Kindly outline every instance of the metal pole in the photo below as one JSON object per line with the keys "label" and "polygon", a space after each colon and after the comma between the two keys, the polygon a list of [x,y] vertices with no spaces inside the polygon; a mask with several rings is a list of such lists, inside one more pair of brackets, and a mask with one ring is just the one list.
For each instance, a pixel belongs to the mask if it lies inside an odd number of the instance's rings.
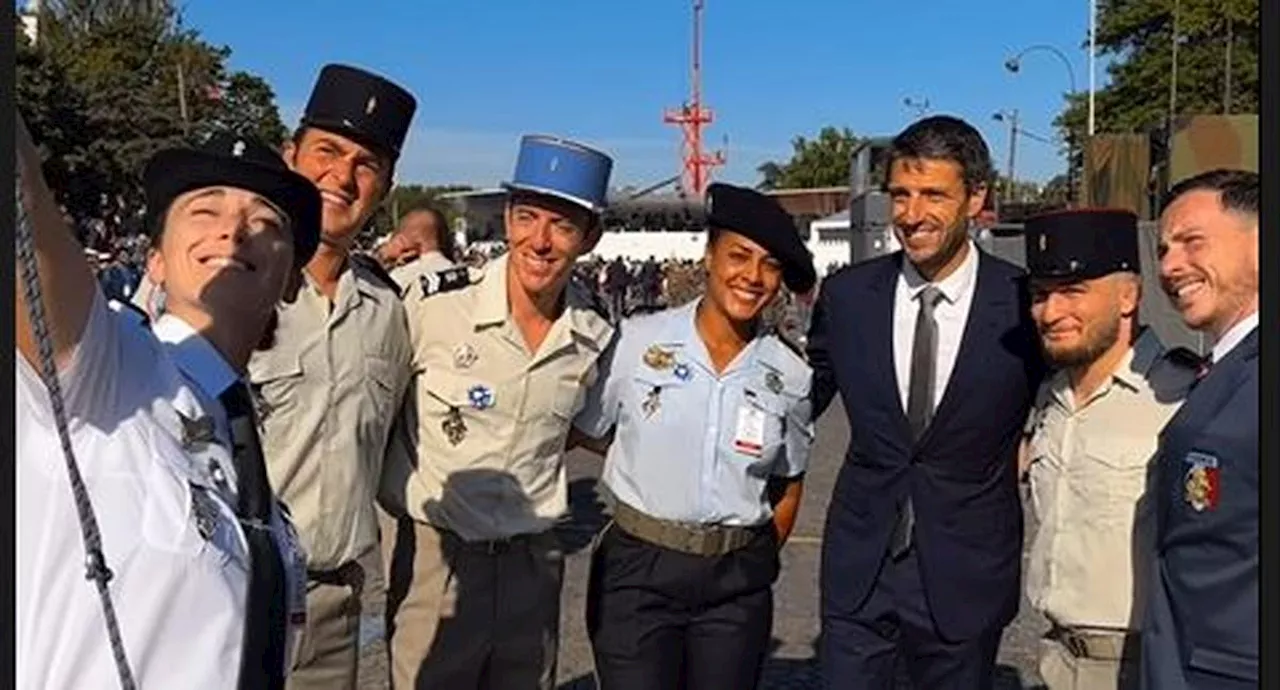
{"label": "metal pole", "polygon": [[1096,28],[1097,0],[1090,0],[1089,59],[1089,88],[1087,132],[1091,138],[1095,132],[1095,103],[1096,81]]}
{"label": "metal pole", "polygon": [[1014,202],[1014,182],[1015,168],[1016,146],[1018,131],[1018,110],[1014,109],[1011,114],[1010,119],[1011,129],[1010,134],[1008,172],[1006,184],[1006,194],[1010,202]]}

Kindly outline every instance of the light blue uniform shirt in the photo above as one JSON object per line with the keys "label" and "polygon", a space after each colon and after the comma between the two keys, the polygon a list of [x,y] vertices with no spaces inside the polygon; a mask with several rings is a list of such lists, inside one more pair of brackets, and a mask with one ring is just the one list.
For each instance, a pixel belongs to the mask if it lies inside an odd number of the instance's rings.
{"label": "light blue uniform shirt", "polygon": [[814,435],[809,394],[811,367],[774,334],[762,334],[749,343],[720,375],[715,372],[707,350],[694,326],[697,301],[688,305],[623,321],[610,352],[601,358],[601,373],[574,425],[589,436],[600,438],[616,425],[616,434],[607,456],[602,481],[618,500],[655,518],[689,523],[749,526],[763,524],[773,517],[765,490],[770,477],[796,477],[806,470]]}

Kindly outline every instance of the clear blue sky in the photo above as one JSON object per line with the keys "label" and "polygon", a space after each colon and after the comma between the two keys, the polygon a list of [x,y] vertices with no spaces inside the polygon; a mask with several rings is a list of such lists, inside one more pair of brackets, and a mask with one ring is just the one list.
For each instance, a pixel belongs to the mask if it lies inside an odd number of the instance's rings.
{"label": "clear blue sky", "polygon": [[[184,21],[211,42],[232,48],[231,67],[259,73],[273,85],[287,126],[295,125],[320,66],[328,62],[347,62],[381,72],[414,92],[420,104],[398,173],[400,183],[465,183],[489,187],[509,176],[521,132],[557,133],[600,146],[616,156],[614,184],[649,184],[677,173],[680,131],[661,122],[662,109],[680,105],[687,96],[692,0],[488,0],[481,2],[402,0],[185,0]],[[1070,57],[1079,89],[1087,89],[1088,0],[916,0],[910,3],[864,0],[707,0],[704,15],[704,93],[717,118],[707,135],[716,145],[728,136],[729,165],[717,171],[717,179],[755,185],[761,161],[788,158],[792,136],[815,134],[824,125],[848,126],[859,135],[892,135],[917,116],[903,98],[929,102],[930,112],[963,116],[982,130],[1001,171],[1007,168],[1009,127],[992,119],[993,111],[1017,108],[1028,131],[1047,137],[1069,82],[1065,66],[1048,51],[1027,54],[1018,76],[1003,70],[1004,59],[1030,45],[1051,44]],[[1058,147],[1019,137],[1016,177],[1044,182],[1064,169]]]}

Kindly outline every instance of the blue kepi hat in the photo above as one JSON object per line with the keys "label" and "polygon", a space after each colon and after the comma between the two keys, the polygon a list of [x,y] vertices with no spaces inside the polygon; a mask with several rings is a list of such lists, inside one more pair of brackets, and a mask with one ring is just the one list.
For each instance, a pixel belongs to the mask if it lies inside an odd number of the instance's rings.
{"label": "blue kepi hat", "polygon": [[607,203],[607,190],[613,162],[609,156],[597,150],[575,142],[556,137],[543,135],[527,135],[522,137],[513,179],[501,186],[509,190],[518,190],[549,195],[564,199],[598,214],[603,211]]}

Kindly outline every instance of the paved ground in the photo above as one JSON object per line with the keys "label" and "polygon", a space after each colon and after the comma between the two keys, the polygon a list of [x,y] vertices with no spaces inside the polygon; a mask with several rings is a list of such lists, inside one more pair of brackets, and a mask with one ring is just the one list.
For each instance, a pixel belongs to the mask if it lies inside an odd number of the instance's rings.
{"label": "paved ground", "polygon": [[[812,644],[818,633],[817,607],[818,565],[821,529],[829,496],[848,440],[847,424],[837,401],[818,424],[818,438],[797,528],[782,554],[783,570],[775,589],[774,650],[765,668],[763,690],[795,690],[820,688]],[[565,530],[565,539],[572,554],[568,557],[562,601],[562,634],[559,665],[559,690],[595,690],[590,653],[583,622],[587,559],[586,548],[595,529],[603,523],[600,503],[596,500],[595,481],[600,469],[600,459],[586,453],[573,453],[569,459],[574,520]],[[998,690],[1019,690],[1038,687],[1034,658],[1037,639],[1046,627],[1042,619],[1030,611],[1024,599],[1022,612],[1006,631],[999,656]],[[383,596],[376,581],[368,590],[362,634],[365,639],[360,671],[360,690],[387,688],[381,616]]]}

